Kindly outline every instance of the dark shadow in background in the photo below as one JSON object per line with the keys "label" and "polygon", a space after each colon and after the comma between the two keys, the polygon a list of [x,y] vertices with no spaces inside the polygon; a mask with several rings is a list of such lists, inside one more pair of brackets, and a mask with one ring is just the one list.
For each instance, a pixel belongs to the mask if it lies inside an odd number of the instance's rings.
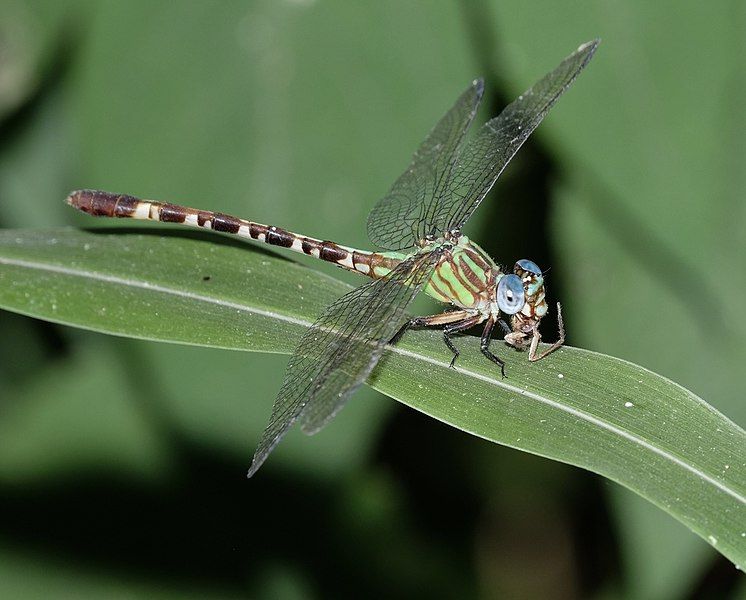
{"label": "dark shadow in background", "polygon": [[[266,572],[283,565],[298,573],[320,597],[455,597],[459,591],[468,590],[456,567],[466,559],[455,555],[455,549],[433,541],[427,531],[381,526],[366,528],[356,519],[345,517],[342,499],[349,494],[346,481],[331,482],[276,476],[270,469],[248,482],[243,475],[247,462],[172,433],[171,445],[178,453],[178,467],[171,480],[149,486],[141,480],[116,477],[107,472],[88,472],[73,479],[17,488],[9,486],[0,487],[0,529],[4,546],[66,561],[76,567],[129,579],[133,578],[237,592],[255,590],[257,582],[264,582]],[[429,562],[438,565],[436,572],[421,568]]]}
{"label": "dark shadow in background", "polygon": [[49,52],[46,62],[40,66],[39,75],[34,86],[30,89],[28,94],[15,108],[0,116],[0,157],[5,150],[17,143],[18,138],[22,137],[41,111],[43,105],[61,89],[79,55],[79,50],[75,42],[77,27],[68,28],[63,26],[60,37],[53,50]]}
{"label": "dark shadow in background", "polygon": [[[25,134],[48,101],[57,94],[63,85],[78,55],[78,49],[75,43],[74,27],[64,27],[59,39],[50,52],[45,63],[41,65],[36,83],[19,105],[0,116],[0,160],[8,148],[12,147]],[[49,359],[58,359],[67,355],[69,348],[61,327],[45,321],[30,319],[24,319],[23,327],[27,328],[31,337],[39,342],[43,354]],[[6,331],[6,322],[20,318],[0,310],[0,331]],[[0,197],[0,228],[3,228],[2,199]]]}

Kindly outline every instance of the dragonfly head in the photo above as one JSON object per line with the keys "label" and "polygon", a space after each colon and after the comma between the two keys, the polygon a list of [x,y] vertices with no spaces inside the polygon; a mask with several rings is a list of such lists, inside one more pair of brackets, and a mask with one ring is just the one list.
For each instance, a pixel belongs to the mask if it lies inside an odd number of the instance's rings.
{"label": "dragonfly head", "polygon": [[525,300],[522,308],[511,316],[511,332],[507,333],[504,338],[506,343],[520,350],[529,349],[529,360],[534,362],[540,360],[564,344],[565,338],[565,332],[559,302],[557,306],[557,317],[559,329],[559,339],[547,349],[537,354],[538,343],[541,339],[539,328],[540,321],[547,313],[548,308],[545,297],[543,273],[535,263],[526,259],[521,259],[514,266],[514,274],[507,277],[514,277],[519,280],[523,291]]}
{"label": "dragonfly head", "polygon": [[525,301],[519,310],[514,313],[511,322],[513,331],[527,333],[538,325],[542,317],[546,315],[548,308],[545,298],[545,291],[543,274],[540,268],[534,262],[527,259],[521,259],[515,263],[513,276],[519,280],[524,293]]}

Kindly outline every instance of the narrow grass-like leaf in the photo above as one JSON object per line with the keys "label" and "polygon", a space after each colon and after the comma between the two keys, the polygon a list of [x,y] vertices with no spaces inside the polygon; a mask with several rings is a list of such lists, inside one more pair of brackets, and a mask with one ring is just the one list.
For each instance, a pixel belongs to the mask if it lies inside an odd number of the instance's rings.
{"label": "narrow grass-like leaf", "polygon": [[[372,386],[412,407],[463,430],[492,441],[591,470],[632,489],[687,525],[740,567],[746,567],[746,433],[688,390],[639,366],[612,357],[568,347],[539,363],[528,363],[525,356],[505,349],[508,360],[508,379],[478,353],[476,341],[465,337],[458,345],[463,351],[456,370],[448,367],[450,356],[437,332],[409,332],[397,347],[390,348],[370,379]],[[326,305],[350,288],[345,284],[252,246],[188,235],[162,237],[152,234],[57,231],[0,231],[0,307],[42,319],[113,334],[171,342],[263,352],[290,352],[300,335]]]}

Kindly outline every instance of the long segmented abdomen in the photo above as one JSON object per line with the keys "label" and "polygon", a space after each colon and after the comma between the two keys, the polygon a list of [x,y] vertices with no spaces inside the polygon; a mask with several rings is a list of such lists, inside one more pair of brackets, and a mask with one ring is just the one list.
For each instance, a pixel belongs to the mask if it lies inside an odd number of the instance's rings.
{"label": "long segmented abdomen", "polygon": [[92,216],[102,217],[129,218],[174,223],[225,233],[284,248],[332,263],[342,268],[374,277],[382,270],[389,271],[400,261],[375,253],[360,251],[342,246],[330,241],[324,241],[296,234],[277,227],[260,224],[221,213],[201,210],[173,204],[141,199],[135,197],[94,190],[79,190],[71,193],[66,200],[68,204]]}

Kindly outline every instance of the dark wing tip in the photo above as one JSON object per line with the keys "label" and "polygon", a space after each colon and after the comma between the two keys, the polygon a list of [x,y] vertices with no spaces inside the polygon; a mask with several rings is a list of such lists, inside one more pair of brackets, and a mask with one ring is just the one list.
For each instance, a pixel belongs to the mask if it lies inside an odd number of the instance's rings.
{"label": "dark wing tip", "polygon": [[583,54],[587,55],[586,62],[592,57],[600,43],[602,39],[598,38],[593,39],[580,45],[577,49],[575,53],[578,54]]}
{"label": "dark wing tip", "polygon": [[263,463],[257,463],[256,457],[254,457],[246,475],[247,479],[250,479],[257,471],[261,465]]}
{"label": "dark wing tip", "polygon": [[279,430],[274,428],[274,413],[271,419],[265,430],[258,446],[253,456],[251,464],[247,473],[247,478],[251,478],[261,467],[274,449],[297,419],[297,415],[283,422]]}
{"label": "dark wing tip", "polygon": [[472,81],[472,83],[469,90],[473,90],[474,96],[474,112],[476,112],[477,108],[481,102],[484,92],[484,77],[478,77]]}
{"label": "dark wing tip", "polygon": [[247,473],[247,479],[251,479],[253,476],[259,469],[263,464],[267,457],[267,453],[263,456],[258,458],[256,455],[254,457]]}
{"label": "dark wing tip", "polygon": [[472,101],[471,115],[469,121],[471,122],[475,115],[482,100],[484,92],[484,77],[478,77],[472,81],[472,84],[464,95],[469,93],[473,94]]}

